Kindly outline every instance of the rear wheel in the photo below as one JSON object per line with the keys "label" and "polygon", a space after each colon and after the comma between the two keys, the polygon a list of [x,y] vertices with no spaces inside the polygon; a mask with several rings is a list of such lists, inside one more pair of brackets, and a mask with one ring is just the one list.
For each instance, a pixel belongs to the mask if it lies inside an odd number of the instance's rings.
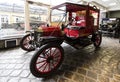
{"label": "rear wheel", "polygon": [[100,32],[96,32],[93,36],[94,40],[93,43],[96,48],[100,46],[102,39],[102,33]]}
{"label": "rear wheel", "polygon": [[30,70],[33,75],[37,77],[44,77],[52,75],[59,67],[61,64],[63,60],[63,56],[64,54],[63,49],[60,45],[56,44],[46,44],[44,45],[40,48],[38,52],[35,53],[31,60],[30,65]]}
{"label": "rear wheel", "polygon": [[20,46],[23,50],[27,51],[31,51],[35,50],[34,43],[33,44],[34,40],[34,36],[32,36],[29,34],[28,34],[24,36],[20,42]]}

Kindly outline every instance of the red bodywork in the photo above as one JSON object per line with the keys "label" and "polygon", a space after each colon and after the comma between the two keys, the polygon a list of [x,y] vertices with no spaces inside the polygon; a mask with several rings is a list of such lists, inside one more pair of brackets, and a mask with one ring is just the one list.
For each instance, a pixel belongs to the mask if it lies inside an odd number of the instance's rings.
{"label": "red bodywork", "polygon": [[35,31],[40,32],[41,32],[42,36],[53,36],[58,37],[62,36],[62,33],[60,27],[56,27],[52,26],[47,27],[43,26],[44,27],[40,27]]}
{"label": "red bodywork", "polygon": [[[66,36],[76,38],[84,36],[87,36],[98,30],[99,26],[99,9],[96,8],[98,7],[86,5],[75,4],[73,3],[65,3],[61,4],[52,8],[53,9],[63,10],[59,8],[61,7],[65,7],[66,13],[68,13],[68,21],[72,20],[73,16],[72,14],[74,13],[75,14],[80,14],[77,16],[78,15],[74,16],[74,18],[75,22],[72,24],[70,28],[67,28],[67,26],[64,30],[64,31],[66,35]],[[79,29],[74,29],[73,27],[77,28],[76,27]]]}
{"label": "red bodywork", "polygon": [[[93,33],[98,30],[99,26],[99,9],[98,9],[94,6],[84,5],[69,3],[64,3],[62,4],[61,4],[52,8],[53,10],[55,9],[65,11],[68,15],[68,17],[66,17],[67,21],[69,21],[73,20],[75,21],[71,23],[71,25],[65,27],[67,28],[64,28],[64,35],[65,33],[67,37],[77,38],[80,37],[87,36]],[[58,36],[58,37],[62,35],[62,33],[59,27],[59,26],[54,27],[52,26],[48,27],[41,27],[40,26],[39,31],[44,33],[42,34],[45,36]],[[61,7],[65,7],[65,10],[60,9]],[[75,15],[77,16],[74,16]]]}

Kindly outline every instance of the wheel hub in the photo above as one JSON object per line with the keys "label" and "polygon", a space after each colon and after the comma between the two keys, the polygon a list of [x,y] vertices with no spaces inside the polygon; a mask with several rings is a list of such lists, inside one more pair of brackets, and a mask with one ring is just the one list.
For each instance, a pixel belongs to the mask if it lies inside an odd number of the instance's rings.
{"label": "wheel hub", "polygon": [[49,62],[53,61],[53,57],[51,56],[47,58],[47,63],[51,63]]}
{"label": "wheel hub", "polygon": [[31,41],[30,39],[29,44],[32,44],[32,40]]}

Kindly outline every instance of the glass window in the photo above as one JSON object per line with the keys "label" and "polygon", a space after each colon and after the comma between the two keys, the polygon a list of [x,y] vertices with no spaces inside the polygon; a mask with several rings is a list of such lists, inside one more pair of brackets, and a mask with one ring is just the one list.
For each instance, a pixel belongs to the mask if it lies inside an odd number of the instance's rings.
{"label": "glass window", "polygon": [[1,23],[8,23],[8,16],[6,15],[1,15]]}
{"label": "glass window", "polygon": [[13,3],[12,1],[2,0],[4,1],[0,1],[0,39],[5,38],[9,38],[11,36],[17,36],[23,34],[24,34],[24,27],[20,27],[23,26],[20,24],[23,24],[24,20],[24,1],[20,0],[17,1],[13,0]]}
{"label": "glass window", "polygon": [[51,22],[59,22],[61,21],[65,22],[65,12],[64,11],[56,10],[52,10],[52,13]]}
{"label": "glass window", "polygon": [[1,18],[1,23],[4,23],[4,18]]}
{"label": "glass window", "polygon": [[[0,39],[5,37],[20,35],[25,33],[24,30],[25,30],[25,26],[24,21],[25,21],[24,14],[24,8],[25,4],[24,2],[25,0],[1,0],[0,3],[0,37],[1,37]],[[48,18],[47,13],[48,15],[47,11],[48,11],[46,7],[43,7],[35,5],[30,5],[29,3],[29,10],[30,20],[30,24],[31,28],[36,28],[40,26],[42,24],[46,24],[44,23],[48,22]]]}
{"label": "glass window", "polygon": [[30,9],[29,8],[30,18],[30,27],[33,29],[40,27],[42,25],[47,25],[48,21],[48,15],[47,11],[48,11],[47,7],[45,7],[34,5],[29,5]]}
{"label": "glass window", "polygon": [[65,11],[62,10],[62,12],[60,8],[60,10],[53,9],[55,10],[52,10],[51,17],[51,25],[54,26],[60,26],[61,24],[65,24],[66,23],[66,19],[67,13],[66,15]]}

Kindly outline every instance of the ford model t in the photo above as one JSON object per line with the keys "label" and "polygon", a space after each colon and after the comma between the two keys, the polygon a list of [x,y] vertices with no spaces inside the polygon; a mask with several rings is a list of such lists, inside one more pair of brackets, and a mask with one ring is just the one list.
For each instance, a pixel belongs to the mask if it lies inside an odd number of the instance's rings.
{"label": "ford model t", "polygon": [[[69,3],[63,3],[52,8],[52,10],[55,10],[64,11],[64,16],[57,26],[55,23],[51,22],[51,25],[43,26],[41,26],[37,29],[36,29],[25,36],[23,38],[21,41],[21,48],[27,51],[31,51],[37,49],[35,48],[39,48],[39,49],[33,56],[30,63],[30,70],[33,75],[37,77],[45,77],[50,75],[54,73],[61,64],[63,60],[64,56],[64,51],[62,47],[61,46],[62,43],[65,42],[75,48],[78,49],[81,47],[84,47],[91,44],[92,43],[96,48],[100,46],[102,37],[101,32],[99,32],[99,10],[96,6],[84,5]],[[53,17],[57,19],[58,14],[57,16],[55,16]]]}

